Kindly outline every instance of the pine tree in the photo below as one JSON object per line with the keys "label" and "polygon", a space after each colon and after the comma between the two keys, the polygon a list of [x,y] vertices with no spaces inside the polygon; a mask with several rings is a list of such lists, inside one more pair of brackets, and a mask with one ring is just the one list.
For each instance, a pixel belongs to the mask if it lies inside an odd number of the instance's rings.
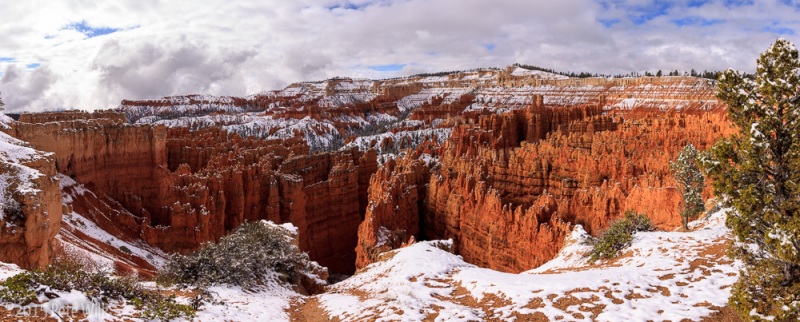
{"label": "pine tree", "polygon": [[3,111],[4,109],[5,104],[2,98],[2,94],[0,91],[0,111]]}
{"label": "pine tree", "polygon": [[730,303],[745,320],[797,321],[800,317],[800,62],[797,49],[788,41],[780,39],[758,58],[755,77],[750,79],[733,70],[726,71],[720,78],[717,97],[728,105],[728,117],[739,128],[739,133],[716,144],[712,149],[712,157],[704,159],[703,164],[714,181],[715,191],[727,206],[731,206],[736,210],[729,213],[726,225],[731,228],[737,240],[731,254],[745,263],[738,281],[733,287]]}
{"label": "pine tree", "polygon": [[679,184],[684,203],[684,209],[680,212],[683,228],[688,231],[688,223],[689,219],[696,216],[705,211],[705,206],[702,197],[702,192],[704,188],[704,177],[698,165],[697,160],[699,152],[692,144],[687,144],[682,150],[675,162],[670,162],[670,166]]}

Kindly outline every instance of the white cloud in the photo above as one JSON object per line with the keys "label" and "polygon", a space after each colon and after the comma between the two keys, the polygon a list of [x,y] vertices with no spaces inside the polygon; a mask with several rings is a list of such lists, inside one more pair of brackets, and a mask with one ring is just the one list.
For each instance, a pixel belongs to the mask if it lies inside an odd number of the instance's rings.
{"label": "white cloud", "polygon": [[[122,100],[192,93],[243,95],[281,87],[295,81],[324,79],[332,76],[387,77],[412,73],[503,66],[517,62],[564,70],[618,73],[638,71],[739,68],[752,71],[755,57],[780,34],[796,42],[800,26],[796,9],[779,0],[756,1],[745,6],[731,6],[725,1],[677,1],[665,7],[655,0],[563,0],[558,2],[501,0],[368,0],[346,1],[328,0],[266,1],[176,1],[134,0],[94,3],[76,0],[60,1],[24,1],[4,9],[4,17],[15,17],[0,24],[0,57],[15,58],[11,61],[0,59],[1,89],[9,111],[72,108],[90,109],[114,107]],[[120,29],[114,33],[90,38],[67,25],[81,22],[89,26]],[[369,66],[406,65],[398,72],[376,71]],[[25,68],[31,64],[42,64],[37,68]]]}

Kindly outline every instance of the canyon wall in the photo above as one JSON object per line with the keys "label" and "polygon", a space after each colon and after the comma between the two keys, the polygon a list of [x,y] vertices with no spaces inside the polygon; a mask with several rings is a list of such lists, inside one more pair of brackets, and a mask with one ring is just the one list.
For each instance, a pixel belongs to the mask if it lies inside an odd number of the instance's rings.
{"label": "canyon wall", "polygon": [[360,269],[375,261],[380,253],[401,247],[419,237],[422,203],[426,194],[426,184],[430,176],[430,171],[427,164],[409,155],[405,158],[396,160],[390,160],[383,164],[371,178],[369,184],[369,203],[366,210],[365,217],[358,227],[358,244],[356,248],[356,268]]}
{"label": "canyon wall", "polygon": [[[117,200],[132,213],[142,239],[169,252],[184,252],[195,249],[205,242],[216,240],[245,221],[268,219],[277,223],[292,222],[299,227],[299,244],[312,258],[336,272],[351,273],[354,269],[357,228],[366,207],[369,178],[377,168],[375,151],[366,153],[353,149],[338,152],[310,155],[304,142],[298,138],[268,141],[242,138],[218,128],[190,131],[185,128],[124,124],[116,117],[105,117],[83,113],[63,113],[64,121],[50,115],[20,118],[34,123],[19,122],[14,128],[14,135],[40,150],[54,152],[56,170],[82,183],[90,190]],[[123,222],[129,227],[131,221],[127,216]]]}
{"label": "canyon wall", "polygon": [[52,255],[54,238],[60,229],[62,213],[61,204],[61,197],[54,160],[48,155],[39,154],[35,157],[17,162],[0,162],[0,180],[3,180],[0,191],[3,207],[0,218],[0,262],[13,263],[28,269],[41,268],[49,264]]}
{"label": "canyon wall", "polygon": [[[475,126],[458,128],[443,148],[445,152],[440,170],[431,177],[425,207],[424,233],[430,239],[454,238],[459,253],[469,262],[499,270],[517,272],[533,268],[552,258],[558,251],[564,236],[569,232],[571,224],[582,224],[588,232],[596,234],[629,209],[646,214],[661,229],[671,229],[680,225],[679,214],[681,198],[668,166],[685,144],[692,143],[700,149],[706,149],[719,138],[734,132],[722,111],[694,113],[592,113],[592,107],[580,113],[574,108],[547,134],[529,135],[515,149],[513,134],[506,133],[514,119],[514,114],[482,116]],[[550,113],[560,114],[557,108]]]}
{"label": "canyon wall", "polygon": [[[485,111],[466,111],[453,121],[453,134],[437,151],[442,157],[432,170],[405,159],[387,163],[376,173],[370,186],[370,201],[365,221],[360,225],[357,267],[362,267],[372,262],[380,252],[401,247],[411,236],[432,239],[454,239],[457,253],[470,263],[503,271],[518,272],[534,268],[551,259],[560,249],[561,243],[574,224],[581,224],[589,232],[596,235],[627,210],[646,214],[658,228],[669,230],[680,225],[681,194],[668,166],[685,144],[692,143],[701,150],[709,148],[717,139],[734,133],[723,109],[703,110],[687,109],[682,112],[646,109],[606,111],[599,103],[566,107],[543,106],[541,99],[534,98],[528,107],[498,114]],[[709,187],[703,195],[707,198],[711,196]],[[429,177],[426,183],[420,183],[419,178]]]}
{"label": "canyon wall", "polygon": [[94,191],[116,201],[125,209],[117,220],[98,220],[108,225],[120,225],[118,231],[133,231],[142,239],[169,252],[185,252],[219,238],[245,221],[268,219],[277,223],[292,222],[298,227],[300,247],[335,273],[350,273],[371,263],[380,252],[400,247],[417,239],[454,239],[456,251],[471,263],[499,270],[516,272],[534,268],[557,254],[564,236],[578,223],[595,235],[628,209],[647,214],[657,226],[667,229],[677,226],[681,199],[667,164],[685,144],[690,142],[703,149],[731,131],[723,107],[714,97],[713,81],[690,77],[610,79],[604,78],[571,79],[560,75],[514,67],[371,81],[341,78],[293,84],[284,89],[241,98],[192,95],[140,101],[123,101],[118,113],[106,111],[95,113],[74,112],[22,115],[11,133],[38,149],[53,152],[54,168]]}
{"label": "canyon wall", "polygon": [[[28,142],[36,149],[54,153],[57,171],[74,178],[94,191],[99,191],[120,201],[125,207],[138,216],[147,217],[154,213],[160,215],[166,188],[163,180],[170,175],[166,168],[166,144],[167,132],[164,126],[133,126],[124,124],[120,114],[105,113],[98,115],[82,112],[65,112],[31,116],[24,114],[20,117],[20,122],[15,124],[12,135],[21,140]],[[27,119],[34,123],[21,122]],[[56,122],[59,117],[65,119]]]}

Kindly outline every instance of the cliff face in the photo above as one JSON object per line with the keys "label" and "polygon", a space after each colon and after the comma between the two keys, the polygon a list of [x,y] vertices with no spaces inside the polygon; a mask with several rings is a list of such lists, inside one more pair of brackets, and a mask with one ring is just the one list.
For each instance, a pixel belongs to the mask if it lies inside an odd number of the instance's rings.
{"label": "cliff face", "polygon": [[[54,238],[61,226],[61,198],[54,160],[52,156],[25,146],[24,142],[16,140],[5,133],[0,131],[0,261],[17,264],[24,268],[36,268],[46,266],[50,261]],[[11,131],[0,123],[0,130]]]}
{"label": "cliff face", "polygon": [[[667,165],[686,143],[693,143],[701,149],[709,147],[716,139],[733,132],[722,112],[698,113],[631,113],[598,115],[588,112],[572,114],[560,119],[568,125],[550,127],[555,130],[544,136],[530,136],[517,148],[511,148],[514,139],[498,144],[500,137],[510,138],[505,120],[514,120],[514,114],[482,116],[475,126],[458,128],[443,148],[446,152],[440,170],[431,177],[426,203],[424,232],[431,239],[454,238],[458,252],[469,262],[500,270],[518,272],[536,267],[555,256],[571,224],[581,224],[591,233],[597,233],[628,209],[646,213],[660,228],[669,229],[678,227],[681,198]],[[464,142],[479,142],[466,148]],[[559,115],[557,108],[551,115]]]}
{"label": "cliff face", "polygon": [[366,205],[369,178],[377,168],[376,153],[362,153],[355,149],[309,156],[307,146],[300,139],[269,140],[243,139],[218,128],[211,128],[192,132],[185,128],[168,129],[163,126],[127,125],[114,118],[91,117],[87,118],[65,113],[65,121],[52,122],[56,117],[27,117],[29,121],[44,120],[48,123],[18,123],[13,134],[40,149],[54,153],[57,171],[74,178],[92,191],[119,201],[134,217],[125,220],[126,226],[137,223],[139,236],[150,244],[169,252],[185,252],[196,248],[204,242],[216,240],[245,221],[265,219],[280,223],[292,222],[299,227],[301,248],[309,253],[312,258],[336,272],[351,273],[354,269],[357,228]]}
{"label": "cliff face", "polygon": [[[571,224],[583,224],[589,232],[597,233],[628,209],[646,213],[658,225],[666,229],[677,225],[680,196],[667,166],[684,144],[691,142],[703,149],[730,130],[722,114],[723,106],[715,99],[713,82],[691,77],[635,78],[615,79],[599,78],[573,79],[553,74],[510,67],[504,70],[484,70],[383,80],[332,79],[322,82],[292,84],[284,90],[265,92],[247,98],[246,104],[219,98],[228,103],[215,105],[218,111],[249,106],[263,107],[263,118],[235,120],[204,116],[203,121],[223,125],[228,128],[261,126],[269,139],[280,137],[276,128],[300,119],[305,121],[291,125],[293,137],[301,135],[308,144],[333,138],[319,133],[337,133],[351,146],[376,149],[380,154],[395,153],[410,147],[409,158],[426,156],[426,161],[388,161],[369,183],[362,174],[358,180],[360,212],[365,217],[358,230],[356,267],[364,267],[382,251],[399,247],[413,236],[417,238],[454,238],[458,252],[472,263],[507,271],[531,269],[554,256]],[[279,187],[278,192],[261,193],[260,200],[279,200],[280,208],[260,211],[285,220],[301,223],[315,217],[308,214],[325,207],[332,211],[331,222],[339,221],[347,207],[309,201],[308,192],[319,195],[326,189],[352,190],[350,169],[343,165],[300,175],[296,167],[280,165],[279,176],[259,184]],[[180,158],[193,173],[206,165],[213,152],[199,150]],[[185,124],[165,119],[161,112],[168,104],[145,116],[147,123]],[[129,111],[145,106],[148,102],[123,102],[122,110]],[[306,247],[330,238],[322,232],[317,239],[305,239]],[[170,170],[178,168],[178,153],[170,152]],[[171,106],[178,111],[187,108],[179,102]],[[288,164],[311,161],[299,159]],[[313,219],[304,226],[314,227]],[[325,245],[328,253],[336,252]]]}
{"label": "cliff face", "polygon": [[305,146],[289,144],[292,140],[276,141],[245,140],[217,129],[190,132],[184,129],[172,129],[167,145],[171,168],[177,168],[168,185],[169,210],[167,215],[143,226],[143,239],[168,251],[182,251],[195,248],[202,242],[217,239],[245,221],[265,219],[280,223],[290,222],[298,227],[300,248],[307,251],[312,259],[336,272],[349,273],[354,271],[356,232],[366,200],[366,182],[377,166],[375,153],[362,153],[353,149],[340,152],[309,155]]}
{"label": "cliff face", "polygon": [[426,184],[430,176],[430,170],[426,164],[409,156],[398,161],[390,160],[383,164],[372,177],[369,184],[369,201],[364,219],[358,227],[358,244],[356,248],[356,268],[360,269],[375,261],[380,253],[395,249],[414,241],[420,232],[420,219],[422,204],[426,194]]}
{"label": "cliff face", "polygon": [[[147,217],[153,212],[157,214],[161,212],[160,208],[164,194],[164,178],[169,175],[166,170],[166,127],[130,126],[123,123],[120,114],[112,114],[108,117],[79,112],[70,113],[49,113],[58,115],[30,116],[22,115],[20,119],[36,121],[43,120],[50,121],[45,123],[29,123],[19,122],[14,126],[12,135],[21,140],[28,142],[36,149],[54,153],[57,172],[73,177],[94,191],[99,191],[118,200],[136,215]],[[53,122],[57,116],[64,117],[63,121]],[[92,118],[80,119],[88,115]]]}
{"label": "cliff face", "polygon": [[298,244],[317,261],[338,273],[349,273],[374,261],[379,253],[405,245],[414,239],[454,239],[456,251],[471,263],[504,271],[526,271],[554,257],[571,226],[579,223],[595,235],[629,208],[647,214],[658,226],[668,229],[679,224],[680,197],[667,165],[689,141],[704,150],[719,137],[733,132],[724,116],[724,107],[714,98],[713,81],[687,77],[613,79],[599,78],[575,79],[511,66],[504,70],[493,69],[382,80],[335,79],[293,84],[284,89],[240,98],[191,95],[141,101],[123,101],[117,112],[23,114],[11,133],[41,150],[53,152],[54,169],[84,184],[87,189],[118,203],[122,210],[110,211],[114,220],[96,219],[121,234],[131,234],[169,252],[186,252],[217,238],[246,221],[267,219],[277,223],[293,222],[299,229]]}

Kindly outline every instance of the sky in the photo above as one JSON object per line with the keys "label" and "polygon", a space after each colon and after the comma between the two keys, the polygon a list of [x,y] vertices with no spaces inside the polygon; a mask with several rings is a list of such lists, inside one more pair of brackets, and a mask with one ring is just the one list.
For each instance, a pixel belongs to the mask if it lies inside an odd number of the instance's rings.
{"label": "sky", "polygon": [[187,1],[145,0],[94,1],[90,0],[26,0],[3,7],[0,22],[0,90],[8,112],[78,109],[90,110],[117,107],[122,99],[147,99],[173,95],[200,94],[243,96],[284,87],[292,82],[322,80],[336,76],[374,78],[387,78],[420,73],[506,66],[521,63],[564,71],[612,74],[664,70],[720,70],[731,68],[753,72],[758,54],[780,37],[796,43],[800,41],[800,0],[688,0],[672,1],[650,0],[249,0],[242,1],[222,0]]}

